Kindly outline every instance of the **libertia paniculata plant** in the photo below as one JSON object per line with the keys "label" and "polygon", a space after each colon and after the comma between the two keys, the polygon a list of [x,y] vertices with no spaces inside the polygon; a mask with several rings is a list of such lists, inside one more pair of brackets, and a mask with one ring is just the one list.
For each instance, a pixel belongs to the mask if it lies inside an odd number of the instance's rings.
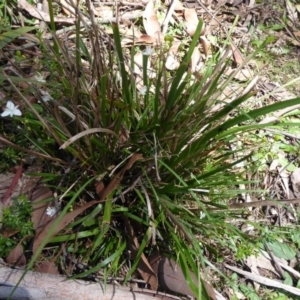
{"label": "libertia paniculata plant", "polygon": [[[47,82],[47,95],[37,82],[30,83],[38,102],[34,104],[30,103],[14,83],[14,79],[2,73],[1,77],[9,82],[22,101],[23,114],[15,119],[28,139],[31,150],[9,142],[9,138],[1,137],[1,141],[43,160],[44,169],[41,175],[50,187],[57,188],[60,195],[65,194],[56,210],[47,210],[56,221],[33,256],[27,268],[29,270],[48,244],[52,245],[53,256],[58,254],[63,243],[65,251],[74,259],[85,263],[91,268],[79,274],[71,274],[74,278],[85,277],[101,270],[105,280],[120,273],[123,266],[128,267],[123,283],[127,282],[135,272],[143,254],[149,257],[153,254],[160,253],[178,262],[194,295],[202,299],[208,297],[202,285],[192,281],[188,269],[195,273],[201,283],[200,273],[207,264],[211,266],[223,255],[218,250],[224,248],[224,238],[237,235],[241,243],[252,244],[252,239],[225,221],[228,189],[231,198],[240,193],[237,187],[246,182],[242,174],[236,172],[234,166],[248,159],[251,153],[248,149],[234,149],[230,146],[236,142],[236,134],[279,125],[275,123],[258,125],[258,118],[272,112],[299,103],[299,98],[274,104],[244,113],[238,108],[256,94],[250,92],[242,93],[230,102],[219,101],[222,92],[231,82],[242,66],[229,76],[224,75],[229,62],[229,51],[220,51],[207,61],[200,76],[194,76],[189,70],[189,64],[203,25],[201,21],[177,70],[170,72],[165,67],[166,54],[163,47],[141,49],[143,53],[143,87],[139,92],[133,68],[133,53],[122,48],[118,24],[112,24],[113,35],[109,36],[93,20],[88,31],[82,32],[79,16],[75,31],[74,50],[67,48],[63,40],[56,36],[52,21],[53,46],[41,40],[41,49],[45,58],[42,63],[51,73]],[[66,215],[83,204],[95,200],[99,201],[83,211],[58,233],[54,234],[55,228]],[[149,77],[147,70],[148,60],[155,60],[155,76]],[[133,239],[139,246],[134,255],[129,257],[128,251]],[[205,254],[210,253],[211,262]]]}

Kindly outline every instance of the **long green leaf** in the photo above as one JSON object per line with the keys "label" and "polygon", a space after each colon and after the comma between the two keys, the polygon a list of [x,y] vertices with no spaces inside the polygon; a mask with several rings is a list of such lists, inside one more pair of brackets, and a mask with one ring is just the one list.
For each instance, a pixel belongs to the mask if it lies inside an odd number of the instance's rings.
{"label": "long green leaf", "polygon": [[36,29],[36,27],[22,27],[20,28],[12,30],[9,30],[1,34],[0,35],[0,49],[1,49],[7,45],[9,43],[18,37],[28,32]]}
{"label": "long green leaf", "polygon": [[189,64],[196,45],[198,42],[201,32],[203,24],[203,20],[199,20],[198,26],[197,27],[193,38],[186,56],[176,72],[175,78],[173,78],[172,83],[166,104],[166,108],[170,109],[174,104],[178,98],[181,94],[178,91],[178,87],[180,83],[183,78],[184,74],[186,71]]}
{"label": "long green leaf", "polygon": [[118,56],[121,74],[122,82],[122,90],[124,101],[127,104],[131,107],[132,105],[132,99],[130,95],[128,77],[125,67],[125,60],[123,55],[121,43],[120,38],[120,34],[118,25],[115,23],[113,24],[112,24],[114,40],[115,41],[115,45]]}

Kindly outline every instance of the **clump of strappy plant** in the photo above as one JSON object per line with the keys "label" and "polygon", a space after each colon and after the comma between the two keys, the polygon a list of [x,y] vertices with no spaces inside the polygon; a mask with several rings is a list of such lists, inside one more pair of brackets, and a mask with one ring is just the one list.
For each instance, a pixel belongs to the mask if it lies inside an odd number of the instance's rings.
{"label": "clump of strappy plant", "polygon": [[[43,177],[64,196],[59,202],[58,221],[81,205],[95,199],[99,201],[72,220],[64,230],[44,243],[51,242],[58,253],[60,243],[64,242],[72,255],[91,266],[90,270],[76,277],[85,276],[100,269],[104,270],[105,278],[119,273],[122,266],[131,260],[130,267],[125,278],[125,283],[135,270],[143,254],[162,253],[177,260],[188,279],[190,268],[198,277],[200,268],[207,262],[203,253],[208,250],[215,259],[219,258],[218,247],[225,235],[235,236],[241,241],[252,242],[247,236],[225,221],[225,212],[212,210],[226,208],[226,199],[240,193],[234,189],[245,179],[232,168],[252,155],[243,148],[234,150],[231,145],[236,142],[236,134],[277,124],[257,124],[257,118],[275,110],[296,104],[300,99],[294,99],[243,113],[238,107],[254,95],[250,92],[242,93],[230,102],[219,101],[222,92],[230,83],[235,75],[223,76],[228,64],[228,51],[221,51],[207,61],[200,76],[195,76],[187,69],[201,32],[202,22],[200,22],[177,71],[169,72],[165,67],[166,56],[160,47],[143,49],[143,89],[138,89],[138,81],[132,71],[133,62],[130,54],[123,51],[118,26],[113,24],[113,36],[109,36],[93,23],[88,33],[82,33],[77,24],[74,50],[67,49],[64,43],[53,32],[54,46],[44,45],[45,55],[55,63],[51,64],[52,72],[47,83],[48,91],[47,95],[36,82],[31,85],[38,103],[32,104],[21,96],[26,105],[26,111],[19,120],[32,144],[34,153],[45,161]],[[152,54],[156,63],[155,77],[149,78],[146,65]],[[128,248],[139,245],[134,256],[128,257]],[[195,296],[200,293],[195,283],[188,281]],[[85,42],[87,37],[91,41],[89,49]],[[56,90],[51,90],[52,82]]]}

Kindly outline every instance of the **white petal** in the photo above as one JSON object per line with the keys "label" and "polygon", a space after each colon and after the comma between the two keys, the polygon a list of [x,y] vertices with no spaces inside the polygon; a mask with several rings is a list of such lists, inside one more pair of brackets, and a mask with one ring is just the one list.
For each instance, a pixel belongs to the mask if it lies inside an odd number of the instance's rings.
{"label": "white petal", "polygon": [[56,211],[55,207],[48,207],[46,213],[48,216],[53,217],[51,216],[55,215]]}
{"label": "white petal", "polygon": [[11,115],[12,116],[10,111],[8,110],[4,110],[2,114],[0,115],[3,117],[7,117],[5,116]]}
{"label": "white petal", "polygon": [[20,116],[22,115],[22,113],[18,108],[14,108],[13,113],[12,111],[13,115]]}
{"label": "white petal", "polygon": [[143,50],[143,55],[144,55],[148,56],[153,54],[154,53],[154,49],[153,49],[149,46],[148,45],[144,51]]}
{"label": "white petal", "polygon": [[7,101],[6,107],[10,109],[13,109],[15,106],[13,102],[11,101]]}
{"label": "white petal", "polygon": [[147,86],[143,86],[140,91],[140,94],[144,96],[146,95],[147,90]]}

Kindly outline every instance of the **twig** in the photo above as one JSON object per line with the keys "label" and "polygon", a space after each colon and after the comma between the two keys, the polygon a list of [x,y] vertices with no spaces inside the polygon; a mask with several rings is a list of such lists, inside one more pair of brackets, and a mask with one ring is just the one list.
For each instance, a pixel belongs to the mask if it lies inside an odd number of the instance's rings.
{"label": "twig", "polygon": [[224,265],[224,266],[229,269],[250,279],[264,285],[273,287],[278,289],[282,289],[291,293],[295,295],[299,295],[300,297],[300,289],[282,283],[277,280],[274,280],[261,276],[245,271],[242,270],[236,267],[231,266],[227,264]]}
{"label": "twig", "polygon": [[276,130],[267,128],[264,128],[264,130],[274,133],[279,134],[285,135],[285,136],[296,139],[300,139],[300,136],[291,134],[286,132]]}
{"label": "twig", "polygon": [[172,3],[165,18],[163,22],[163,28],[162,32],[164,36],[165,35],[168,29],[168,25],[172,16],[173,15],[176,3],[177,0],[172,0]]}
{"label": "twig", "polygon": [[275,257],[267,244],[268,243],[265,243],[265,247],[274,264],[275,264],[275,266],[282,279],[284,279],[285,278],[284,273],[279,263],[277,258]]}

